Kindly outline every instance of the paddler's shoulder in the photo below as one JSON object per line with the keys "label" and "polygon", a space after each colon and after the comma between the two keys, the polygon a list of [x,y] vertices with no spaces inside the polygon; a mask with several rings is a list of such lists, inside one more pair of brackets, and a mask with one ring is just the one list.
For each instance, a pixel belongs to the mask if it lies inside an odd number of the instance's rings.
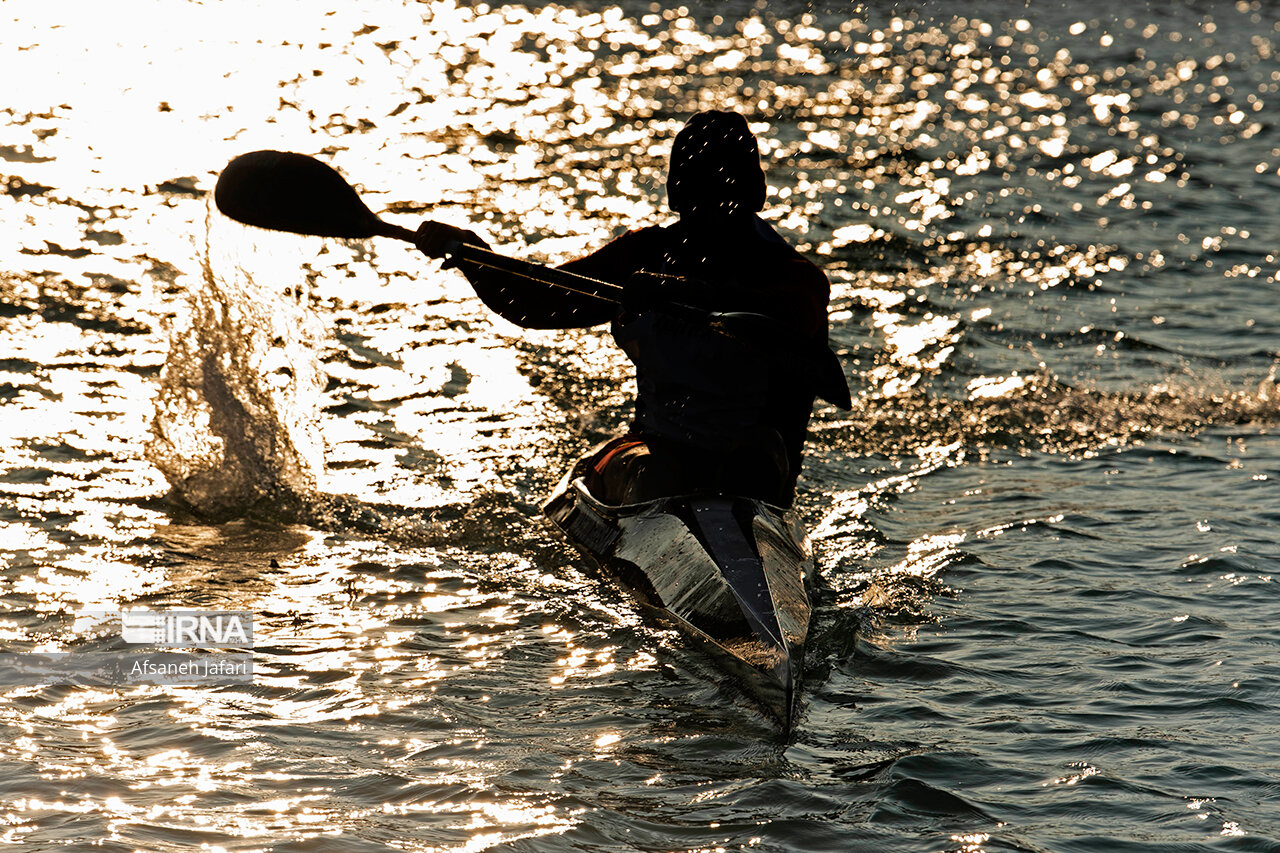
{"label": "paddler's shoulder", "polygon": [[789,275],[798,279],[804,285],[811,289],[820,290],[825,294],[829,291],[829,280],[822,268],[793,246],[769,223],[756,215],[756,233],[762,243],[775,252],[778,259],[786,265]]}
{"label": "paddler's shoulder", "polygon": [[798,254],[794,248],[781,236],[771,224],[758,215],[752,215],[753,223],[756,235],[764,242],[788,249],[793,253]]}
{"label": "paddler's shoulder", "polygon": [[817,267],[807,257],[793,246],[768,222],[757,215],[754,219],[755,232],[760,242],[775,250],[784,257],[801,260],[810,265]]}

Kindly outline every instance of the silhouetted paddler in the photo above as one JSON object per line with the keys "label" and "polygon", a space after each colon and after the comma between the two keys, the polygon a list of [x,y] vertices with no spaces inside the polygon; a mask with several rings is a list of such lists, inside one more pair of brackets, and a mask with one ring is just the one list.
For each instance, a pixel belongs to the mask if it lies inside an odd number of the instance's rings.
{"label": "silhouetted paddler", "polygon": [[[743,117],[733,112],[708,111],[695,115],[675,137],[667,181],[668,201],[680,220],[668,226],[652,226],[628,232],[587,256],[560,268],[626,287],[621,306],[560,288],[538,287],[503,272],[454,259],[484,303],[505,318],[528,329],[572,328],[611,323],[613,337],[635,365],[637,380],[636,414],[630,433],[617,439],[595,468],[605,499],[631,501],[687,491],[723,491],[789,505],[801,464],[804,439],[815,396],[848,396],[843,384],[833,395],[829,371],[824,389],[814,352],[834,359],[826,349],[829,282],[821,270],[803,257],[756,214],[764,206],[766,190],[756,141]],[[724,335],[690,313],[670,310],[673,303],[716,312],[747,312],[771,319],[755,335]],[[487,245],[472,232],[429,220],[419,227],[417,245],[427,256],[443,257],[454,242]]]}

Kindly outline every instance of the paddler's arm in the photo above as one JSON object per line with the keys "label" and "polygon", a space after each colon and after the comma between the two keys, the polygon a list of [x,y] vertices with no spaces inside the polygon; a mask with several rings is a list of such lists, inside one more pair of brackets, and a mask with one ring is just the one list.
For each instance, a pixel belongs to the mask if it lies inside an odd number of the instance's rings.
{"label": "paddler's arm", "polygon": [[[506,273],[477,265],[451,256],[446,265],[460,268],[484,304],[504,318],[522,327],[540,329],[589,327],[609,322],[617,315],[617,304],[555,287],[542,287]],[[636,254],[624,235],[591,255],[565,264],[559,268],[606,281],[620,281],[630,275],[629,262]],[[427,221],[418,227],[416,245],[427,257],[446,257],[450,246],[458,242],[489,248],[488,244],[473,232],[442,223]]]}
{"label": "paddler's arm", "polygon": [[779,334],[776,343],[791,353],[786,359],[797,367],[795,387],[810,392],[842,409],[851,408],[851,397],[841,363],[828,346],[828,309],[830,282],[823,270],[793,250],[779,262],[775,273],[777,284],[775,288],[750,293],[753,307],[748,309],[770,317],[779,324]]}
{"label": "paddler's arm", "polygon": [[791,282],[792,293],[790,321],[808,343],[809,363],[812,371],[810,381],[816,396],[845,410],[851,409],[852,401],[842,364],[829,346],[829,327],[828,310],[830,291],[830,281],[821,269],[797,253],[789,265],[790,274],[786,280]]}
{"label": "paddler's arm", "polygon": [[824,271],[797,253],[785,263],[779,273],[779,292],[770,300],[773,304],[768,312],[805,339],[826,344],[828,329],[828,307],[830,295],[830,283]]}

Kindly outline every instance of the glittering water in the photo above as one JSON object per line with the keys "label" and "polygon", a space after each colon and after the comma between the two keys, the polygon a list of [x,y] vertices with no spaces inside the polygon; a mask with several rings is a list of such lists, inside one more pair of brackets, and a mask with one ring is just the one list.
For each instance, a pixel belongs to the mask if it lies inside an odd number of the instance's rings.
{"label": "glittering water", "polygon": [[[1280,29],[1271,3],[1104,3],[718,4],[689,11],[645,3],[511,6],[357,0],[327,11],[314,4],[139,2],[51,4],[12,0],[0,6],[6,99],[0,115],[0,561],[4,650],[104,651],[112,639],[84,634],[77,613],[122,607],[251,609],[256,615],[256,684],[215,688],[8,688],[0,701],[0,838],[45,849],[168,850],[1280,850],[1279,610],[1272,575],[1280,553],[1277,248],[1280,243]],[[473,227],[515,255],[554,262],[583,253],[626,227],[663,221],[664,154],[685,117],[704,107],[740,109],[762,139],[771,191],[767,217],[826,268],[833,282],[832,333],[856,394],[853,412],[817,411],[799,500],[823,568],[804,713],[789,741],[676,637],[648,623],[537,520],[537,504],[579,451],[627,421],[625,364],[601,330],[525,334],[487,314],[459,277],[392,241],[351,244],[247,230],[210,212],[206,193],[231,156],[262,147],[318,153],[358,183],[372,208],[409,227],[425,216]]]}

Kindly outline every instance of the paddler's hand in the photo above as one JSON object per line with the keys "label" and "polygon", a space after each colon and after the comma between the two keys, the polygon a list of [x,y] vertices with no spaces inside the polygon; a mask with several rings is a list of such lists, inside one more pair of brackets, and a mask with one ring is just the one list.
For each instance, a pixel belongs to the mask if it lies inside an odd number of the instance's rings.
{"label": "paddler's hand", "polygon": [[[432,258],[446,258],[454,252],[459,244],[468,244],[487,248],[487,244],[473,232],[440,222],[428,220],[422,223],[416,231],[415,245],[425,255]],[[454,264],[447,262],[446,267]]]}

